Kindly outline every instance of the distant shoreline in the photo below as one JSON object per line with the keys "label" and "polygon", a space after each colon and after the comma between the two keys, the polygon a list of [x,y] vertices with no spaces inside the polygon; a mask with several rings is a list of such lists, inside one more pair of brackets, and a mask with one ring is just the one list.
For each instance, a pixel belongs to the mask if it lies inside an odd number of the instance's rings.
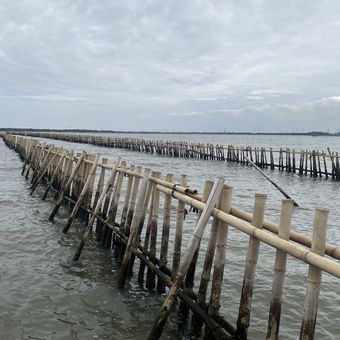
{"label": "distant shoreline", "polygon": [[340,132],[334,133],[325,132],[321,131],[299,132],[231,132],[225,131],[221,132],[215,131],[176,131],[130,131],[104,130],[82,129],[44,129],[22,128],[0,128],[0,131],[4,132],[9,131],[17,131],[24,132],[22,131],[33,132],[57,132],[80,133],[103,133],[126,134],[153,134],[157,135],[162,134],[172,134],[195,135],[206,135],[210,134],[217,135],[281,135],[304,136],[340,136]]}

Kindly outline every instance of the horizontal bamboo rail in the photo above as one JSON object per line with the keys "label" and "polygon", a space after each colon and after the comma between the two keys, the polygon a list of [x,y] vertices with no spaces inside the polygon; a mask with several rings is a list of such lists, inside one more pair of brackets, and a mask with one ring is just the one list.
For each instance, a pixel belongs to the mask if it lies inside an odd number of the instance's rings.
{"label": "horizontal bamboo rail", "polygon": [[86,143],[100,146],[125,149],[171,157],[196,158],[204,160],[214,160],[234,162],[244,165],[250,165],[250,161],[260,168],[296,173],[302,176],[308,174],[315,178],[320,177],[331,178],[334,180],[340,180],[340,161],[338,152],[331,152],[328,147],[326,151],[322,150],[297,150],[288,148],[277,150],[263,148],[263,147],[223,145],[207,143],[193,143],[174,141],[164,141],[114,137],[93,135],[77,134],[34,132],[30,131],[29,133],[21,132],[15,132],[15,134],[42,138],[46,138],[81,143]]}
{"label": "horizontal bamboo rail", "polygon": [[[309,280],[300,335],[301,339],[313,339],[315,327],[322,271],[340,279],[340,264],[329,257],[325,257],[324,253],[338,259],[340,251],[338,247],[325,243],[328,209],[316,209],[313,237],[286,229],[284,236],[280,231],[281,225],[263,219],[265,195],[257,195],[253,214],[231,206],[231,188],[223,184],[223,178],[216,182],[207,201],[194,189],[186,187],[187,177],[182,175],[182,185],[174,184],[170,174],[164,181],[159,173],[136,166],[126,167],[125,162],[118,159],[113,165],[99,160],[99,155],[90,155],[84,152],[75,156],[72,151],[58,149],[54,146],[40,143],[36,140],[5,134],[3,138],[6,144],[17,151],[24,161],[22,173],[27,179],[31,169],[34,188],[44,182],[60,195],[52,214],[55,218],[60,203],[71,202],[73,208],[63,232],[68,231],[74,218],[81,219],[87,227],[74,258],[78,260],[88,239],[94,235],[103,248],[111,248],[120,266],[119,284],[122,288],[134,271],[136,257],[141,261],[137,280],[148,288],[163,292],[166,285],[170,288],[160,313],[148,338],[157,340],[161,335],[172,304],[177,296],[183,301],[193,314],[191,331],[196,335],[201,334],[204,323],[205,338],[226,339],[247,339],[252,301],[257,258],[260,251],[260,245],[264,243],[276,249],[278,253],[280,266],[274,270],[273,292],[268,329],[268,339],[278,339],[280,314],[275,312],[281,309],[285,257],[289,255],[309,265]],[[223,320],[219,312],[219,302],[226,254],[225,250],[229,226],[250,236],[237,327]],[[186,205],[201,212],[194,232],[187,248],[182,250],[181,239],[186,209]],[[214,217],[207,249],[200,242],[210,216]],[[193,284],[190,280],[201,267],[202,271],[199,293],[193,290]],[[290,220],[292,201],[286,201],[281,208],[281,215]],[[170,234],[172,216],[176,215],[176,233]],[[198,251],[206,252],[204,263],[199,265]],[[179,202],[176,212],[171,210],[171,199]],[[170,235],[175,235],[173,254],[169,245]],[[176,260],[171,270],[167,263],[168,257]],[[209,280],[212,280],[210,298],[207,291]],[[164,201],[163,216],[160,203]],[[97,178],[97,190],[93,189]],[[184,280],[187,286],[181,287]],[[121,198],[121,191],[126,196]],[[146,266],[147,274],[144,281]],[[121,221],[117,222],[120,215]]]}

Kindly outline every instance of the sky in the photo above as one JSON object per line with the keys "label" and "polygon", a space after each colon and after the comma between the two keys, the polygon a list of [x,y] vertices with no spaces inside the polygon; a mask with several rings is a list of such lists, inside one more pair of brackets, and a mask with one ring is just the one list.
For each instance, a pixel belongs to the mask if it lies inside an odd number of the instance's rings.
{"label": "sky", "polygon": [[336,0],[234,0],[167,0],[114,0],[0,0],[0,127],[47,128],[67,129],[72,128],[147,131],[202,131],[275,132],[338,131],[340,126],[340,1]]}

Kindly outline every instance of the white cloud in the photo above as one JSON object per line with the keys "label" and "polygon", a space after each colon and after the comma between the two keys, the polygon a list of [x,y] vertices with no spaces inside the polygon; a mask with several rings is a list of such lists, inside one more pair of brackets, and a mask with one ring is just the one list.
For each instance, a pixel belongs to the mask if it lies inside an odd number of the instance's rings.
{"label": "white cloud", "polygon": [[85,101],[86,99],[87,98],[80,97],[76,97],[61,95],[47,95],[43,96],[27,95],[16,95],[18,96],[12,95],[2,95],[4,96],[0,96],[0,98],[6,99],[19,100],[27,100],[46,101],[72,101],[70,102],[77,101]]}
{"label": "white cloud", "polygon": [[340,96],[331,96],[324,99],[337,102],[340,102]]}
{"label": "white cloud", "polygon": [[[178,0],[165,3],[154,0],[126,2],[122,0],[112,1],[29,0],[22,2],[3,0],[0,4],[0,99],[5,105],[8,116],[1,115],[0,124],[18,126],[27,119],[28,124],[40,124],[45,127],[67,120],[70,127],[78,127],[80,114],[84,124],[94,128],[142,128],[148,124],[147,129],[179,129],[191,128],[193,124],[202,124],[197,128],[204,129],[209,115],[220,114],[223,121],[208,122],[218,130],[222,124],[231,123],[222,113],[232,115],[236,120],[241,114],[250,114],[266,127],[269,113],[272,122],[284,112],[294,112],[296,121],[302,122],[309,118],[303,111],[315,112],[310,120],[318,128],[326,108],[333,112],[330,128],[340,124],[340,119],[334,105],[339,99],[340,48],[338,42],[340,4],[337,0],[300,2],[291,0],[281,3],[268,0],[243,2]],[[145,113],[153,117],[169,117],[168,112],[177,117],[184,116],[184,120],[140,119]],[[51,119],[52,113],[60,118],[56,123]],[[290,125],[281,123],[280,128],[289,129]],[[248,123],[245,118],[244,129],[249,130]],[[27,114],[23,118],[23,108]],[[321,104],[320,98],[326,98]]]}

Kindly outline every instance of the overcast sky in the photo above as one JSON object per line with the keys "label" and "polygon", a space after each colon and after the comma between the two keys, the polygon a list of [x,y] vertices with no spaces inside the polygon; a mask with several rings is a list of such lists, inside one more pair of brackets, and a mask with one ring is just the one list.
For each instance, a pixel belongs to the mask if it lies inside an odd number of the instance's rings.
{"label": "overcast sky", "polygon": [[336,131],[340,128],[340,0],[243,1],[183,0],[164,1],[92,0],[24,0],[20,1],[0,0],[0,100],[1,106],[0,127],[76,128],[125,130],[236,131],[264,132],[325,130]]}

